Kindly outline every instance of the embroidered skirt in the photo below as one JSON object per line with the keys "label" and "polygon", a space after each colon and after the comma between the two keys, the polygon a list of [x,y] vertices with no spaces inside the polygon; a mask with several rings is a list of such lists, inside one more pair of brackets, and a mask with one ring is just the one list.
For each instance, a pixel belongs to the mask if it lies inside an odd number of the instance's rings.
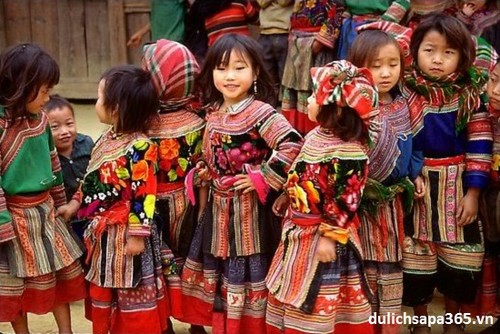
{"label": "embroidered skirt", "polygon": [[186,258],[188,254],[195,228],[197,224],[197,217],[198,207],[193,207],[188,200],[182,182],[178,187],[170,189],[158,195],[159,199],[157,200],[155,222],[157,223],[160,234],[160,243],[163,272],[166,280],[170,303],[171,303],[171,315],[176,318],[182,318],[182,300],[180,276]]}
{"label": "embroidered skirt", "polygon": [[137,279],[136,285],[128,288],[121,288],[101,287],[90,281],[90,304],[85,316],[92,321],[92,333],[97,334],[118,333],[161,333],[167,329],[167,319],[170,315],[169,303],[167,294],[165,281],[162,272],[162,266],[160,257],[159,238],[156,226],[152,225],[151,234],[145,243],[145,249],[143,253],[133,257]]}
{"label": "embroidered skirt", "polygon": [[337,244],[337,260],[330,263],[321,263],[315,259],[315,252],[319,238],[318,225],[306,226],[297,226],[294,222],[294,218],[306,218],[313,215],[306,215],[295,213],[290,217],[286,218],[283,227],[282,240],[274,257],[266,281],[270,294],[267,309],[266,320],[268,333],[297,333],[301,332],[312,333],[330,333],[334,331],[354,333],[372,333],[372,326],[368,322],[371,311],[369,299],[371,295],[363,272],[361,255],[359,251],[359,241],[354,229],[350,230],[350,242],[345,246]]}
{"label": "embroidered skirt", "polygon": [[53,200],[47,191],[35,196],[7,196],[7,205],[12,217],[16,238],[5,243],[0,246],[0,312],[0,321],[13,321],[22,314],[28,312],[38,314],[44,314],[50,312],[55,306],[83,299],[86,294],[85,285],[81,266],[78,258],[82,255],[82,251],[69,230],[66,223],[54,216]]}
{"label": "embroidered skirt", "polygon": [[[267,273],[270,259],[275,248],[271,243],[264,245],[258,245],[264,252],[243,256],[233,255],[232,251],[236,249],[234,237],[242,239],[243,233],[236,227],[250,223],[242,220],[235,221],[234,212],[240,212],[235,209],[230,209],[231,214],[224,220],[225,225],[218,221],[214,221],[212,209],[213,202],[209,202],[194,235],[189,254],[187,258],[182,272],[183,316],[179,320],[196,325],[213,326],[212,333],[227,333],[242,334],[265,333],[265,311],[268,292],[265,285],[265,277]],[[270,235],[277,233],[269,230],[277,223],[268,219],[271,210],[257,203],[258,207],[257,214],[251,217],[260,221],[251,225],[267,227],[267,231],[255,231],[263,235],[267,233],[267,238],[261,238],[260,241],[271,241]],[[217,250],[222,248],[228,250],[227,257],[214,256],[211,250]],[[212,240],[219,235],[228,235],[228,239],[220,240]],[[216,230],[225,226],[229,234],[221,233]],[[243,226],[243,231],[247,230],[248,226]]]}

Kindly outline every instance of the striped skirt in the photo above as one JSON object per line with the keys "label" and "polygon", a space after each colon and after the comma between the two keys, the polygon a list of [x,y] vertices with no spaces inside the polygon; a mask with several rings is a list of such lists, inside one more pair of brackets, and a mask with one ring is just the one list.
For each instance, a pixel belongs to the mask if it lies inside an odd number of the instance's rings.
{"label": "striped skirt", "polygon": [[53,201],[48,192],[32,197],[17,196],[7,197],[7,204],[12,217],[16,238],[3,244],[0,249],[0,313],[0,321],[12,321],[24,313],[44,314],[51,311],[55,306],[83,299],[86,293],[82,270],[78,258],[82,255],[82,251],[69,230],[66,223],[55,217]]}
{"label": "striped skirt", "polygon": [[[92,332],[96,334],[119,333],[144,333],[159,334],[167,329],[167,319],[170,315],[169,305],[165,282],[162,272],[162,267],[160,257],[159,237],[155,226],[153,224],[150,237],[146,239],[145,248],[142,254],[133,257],[134,267],[137,278],[137,284],[128,288],[119,288],[101,287],[90,281],[89,304],[85,316],[92,321]],[[102,263],[105,268],[111,268],[110,264]]]}
{"label": "striped skirt", "polygon": [[203,217],[195,232],[190,251],[182,272],[183,316],[179,320],[195,325],[212,326],[212,333],[242,334],[265,333],[265,311],[268,293],[264,281],[268,267],[268,260],[266,254],[258,254],[246,256],[222,258],[216,257],[209,253],[203,252],[203,226],[205,222]]}
{"label": "striped skirt", "polygon": [[359,240],[354,228],[350,229],[350,242],[345,246],[337,243],[337,260],[330,263],[319,263],[314,256],[319,238],[318,225],[300,227],[294,224],[294,218],[305,218],[314,219],[313,215],[294,214],[291,219],[286,218],[283,227],[282,240],[274,257],[266,281],[270,292],[267,307],[266,319],[267,333],[333,333],[373,333],[373,326],[367,322],[371,313],[371,306],[369,300],[369,289],[363,272],[362,261],[359,251]]}

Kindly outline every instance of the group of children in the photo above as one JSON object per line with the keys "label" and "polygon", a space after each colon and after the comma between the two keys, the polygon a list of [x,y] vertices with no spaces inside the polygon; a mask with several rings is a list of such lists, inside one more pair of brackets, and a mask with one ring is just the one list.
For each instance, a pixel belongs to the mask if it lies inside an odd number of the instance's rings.
{"label": "group of children", "polygon": [[[402,304],[412,306],[416,315],[426,315],[436,287],[444,294],[446,313],[457,314],[477,299],[484,253],[483,234],[499,242],[496,211],[499,156],[500,66],[481,41],[472,38],[466,27],[454,17],[438,14],[426,18],[413,30],[388,22],[376,21],[360,26],[346,59],[306,69],[314,91],[307,99],[308,119],[318,125],[304,137],[269,103],[276,90],[264,64],[258,43],[246,35],[226,34],[212,44],[201,69],[192,53],[180,43],[162,39],[144,46],[142,66],[126,65],[110,68],[101,77],[95,109],[99,121],[110,126],[93,145],[90,138],[77,134],[72,107],[59,97],[48,98],[51,88],[59,82],[59,68],[53,59],[35,44],[18,44],[0,54],[0,302],[0,321],[11,321],[15,333],[29,333],[27,313],[54,313],[60,333],[71,333],[69,303],[86,297],[86,313],[94,333],[174,333],[169,316],[190,324],[190,333],[205,333],[203,326],[211,326],[214,333],[398,333],[399,324],[370,324],[370,315],[400,314]],[[461,324],[445,324],[445,333],[463,333]],[[413,333],[431,333],[426,323],[412,326]]]}

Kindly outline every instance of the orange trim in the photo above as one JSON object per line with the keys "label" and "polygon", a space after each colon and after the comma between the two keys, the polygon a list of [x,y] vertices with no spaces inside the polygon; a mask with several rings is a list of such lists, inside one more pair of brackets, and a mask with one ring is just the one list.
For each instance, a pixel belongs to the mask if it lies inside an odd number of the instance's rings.
{"label": "orange trim", "polygon": [[465,155],[459,155],[459,156],[444,158],[425,158],[424,161],[424,165],[427,166],[444,166],[457,165],[465,162]]}
{"label": "orange trim", "polygon": [[172,183],[160,183],[157,185],[157,189],[158,193],[167,193],[173,191],[179,190],[183,188],[184,187],[184,183],[182,182],[176,182]]}

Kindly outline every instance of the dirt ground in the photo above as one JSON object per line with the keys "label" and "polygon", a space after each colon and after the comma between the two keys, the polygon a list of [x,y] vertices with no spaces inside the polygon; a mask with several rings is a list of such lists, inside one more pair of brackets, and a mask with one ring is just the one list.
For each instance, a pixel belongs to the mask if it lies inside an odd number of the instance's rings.
{"label": "dirt ground", "polygon": [[[96,117],[93,104],[88,103],[86,104],[74,104],[75,109],[76,119],[79,132],[90,135],[95,141],[106,127],[105,125],[99,123]],[[29,322],[33,334],[48,334],[57,333],[57,327],[51,313],[43,316],[29,315]],[[91,323],[84,318],[83,314],[83,302],[78,302],[71,305],[73,329],[75,334],[84,334],[91,333]],[[433,302],[430,306],[429,313],[435,315],[442,315],[444,312],[443,300],[441,295],[437,294]],[[189,334],[188,325],[174,321],[174,329],[177,334]],[[466,329],[466,334],[475,334],[487,326],[470,325]],[[0,333],[11,333],[12,329],[9,323],[0,323]],[[442,333],[442,325],[434,325],[432,328],[432,334]],[[411,308],[404,308],[403,311],[409,315],[413,314]],[[400,334],[409,333],[406,327],[401,327]],[[207,332],[211,332],[208,327]]]}

